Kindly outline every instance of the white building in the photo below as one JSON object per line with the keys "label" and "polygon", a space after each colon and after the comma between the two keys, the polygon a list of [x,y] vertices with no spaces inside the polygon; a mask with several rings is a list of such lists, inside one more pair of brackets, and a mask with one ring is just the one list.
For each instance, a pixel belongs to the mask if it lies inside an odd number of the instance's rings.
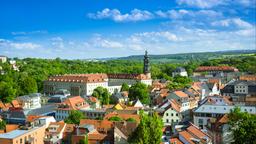
{"label": "white building", "polygon": [[180,114],[180,109],[179,105],[174,101],[176,100],[171,100],[167,99],[166,101],[161,104],[157,110],[157,111],[161,113],[160,114],[162,117],[162,121],[163,119],[164,126],[168,126],[168,125],[170,126],[174,124],[176,124],[181,121],[182,117],[181,112]]}
{"label": "white building", "polygon": [[1,63],[5,63],[7,61],[7,57],[5,56],[0,56],[0,61]]}
{"label": "white building", "polygon": [[[216,121],[216,119],[224,115],[224,114],[228,114],[230,111],[236,107],[237,107],[236,105],[232,105],[232,103],[225,98],[217,96],[209,96],[211,97],[207,97],[201,102],[199,107],[194,110],[194,114],[193,118],[194,124],[200,127],[201,128],[206,128],[207,122],[210,121]],[[242,112],[247,112],[252,114],[256,114],[256,107],[254,106],[239,106]]]}
{"label": "white building", "polygon": [[184,68],[180,67],[176,68],[172,73],[172,77],[175,77],[176,75],[185,76],[187,77],[188,76],[187,72]]}
{"label": "white building", "polygon": [[17,97],[18,102],[21,103],[21,104],[24,110],[25,108],[25,110],[34,109],[41,108],[41,94],[39,93],[34,93],[32,94],[23,96]]}

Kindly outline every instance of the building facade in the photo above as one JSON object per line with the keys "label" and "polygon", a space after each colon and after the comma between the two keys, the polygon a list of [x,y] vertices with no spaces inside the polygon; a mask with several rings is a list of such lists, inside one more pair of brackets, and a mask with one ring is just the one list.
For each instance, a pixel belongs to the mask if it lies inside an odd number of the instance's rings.
{"label": "building facade", "polygon": [[94,89],[100,86],[104,88],[107,88],[110,93],[112,94],[115,92],[119,92],[123,83],[128,83],[126,84],[131,85],[137,82],[139,82],[143,83],[147,85],[152,85],[151,73],[150,72],[149,58],[146,50],[144,58],[144,66],[143,73],[141,74],[106,74],[102,73],[98,74],[69,74],[53,76],[48,78],[49,79],[44,82],[44,93],[47,95],[54,95],[57,91],[61,89],[65,89],[69,91],[72,96],[78,96],[76,95],[84,96],[88,96],[92,94]]}

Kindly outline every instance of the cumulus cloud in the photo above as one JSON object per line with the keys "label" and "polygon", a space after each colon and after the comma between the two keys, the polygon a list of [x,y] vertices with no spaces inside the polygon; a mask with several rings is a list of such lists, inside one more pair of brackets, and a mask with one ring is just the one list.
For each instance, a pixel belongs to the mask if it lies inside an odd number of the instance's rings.
{"label": "cumulus cloud", "polygon": [[143,21],[148,20],[153,18],[153,14],[148,11],[144,10],[135,9],[131,11],[128,13],[123,14],[117,9],[110,9],[106,8],[101,11],[99,11],[96,13],[89,13],[88,16],[89,18],[96,19],[111,19],[117,22],[127,22],[131,21],[134,22],[139,21]]}
{"label": "cumulus cloud", "polygon": [[186,5],[186,6],[199,8],[206,9],[215,7],[220,6],[225,6],[230,5],[246,7],[255,7],[256,3],[256,0],[176,0],[177,4],[182,5]]}
{"label": "cumulus cloud", "polygon": [[225,0],[177,0],[177,3],[180,5],[186,5],[191,7],[206,8],[211,8],[225,3]]}
{"label": "cumulus cloud", "polygon": [[4,39],[0,39],[0,47],[9,48],[13,48],[22,50],[27,49],[31,49],[29,50],[35,49],[40,47],[40,45],[38,44],[33,43],[29,42],[25,42],[19,43],[21,42],[15,42],[8,40]]}
{"label": "cumulus cloud", "polygon": [[239,18],[229,18],[231,19],[226,19],[218,21],[215,21],[211,23],[211,25],[216,26],[229,27],[234,26],[232,27],[243,28],[252,28],[253,26],[249,23]]}
{"label": "cumulus cloud", "polygon": [[219,12],[212,10],[201,10],[195,11],[189,10],[182,9],[178,10],[173,10],[163,11],[159,10],[161,11],[156,11],[155,13],[158,17],[163,18],[175,19],[192,18],[201,18],[199,19],[203,18],[206,19],[211,18],[222,17],[222,13],[220,12]]}
{"label": "cumulus cloud", "polygon": [[122,48],[123,46],[123,44],[114,40],[111,40],[103,38],[101,36],[97,36],[93,38],[88,42],[89,47],[90,45],[95,47],[98,48]]}

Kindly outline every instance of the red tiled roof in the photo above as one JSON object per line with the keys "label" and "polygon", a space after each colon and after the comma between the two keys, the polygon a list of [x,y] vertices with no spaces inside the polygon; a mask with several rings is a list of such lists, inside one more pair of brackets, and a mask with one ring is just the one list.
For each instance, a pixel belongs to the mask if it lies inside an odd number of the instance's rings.
{"label": "red tiled roof", "polygon": [[[74,110],[78,110],[82,108],[88,107],[89,106],[82,97],[78,96],[74,96],[74,97],[67,98],[63,103],[61,103],[58,109],[67,109]],[[64,108],[60,107],[63,105],[67,105],[68,107],[69,108]]]}
{"label": "red tiled roof", "polygon": [[106,130],[108,130],[114,127],[113,122],[106,120],[99,120],[85,119],[81,119],[80,121],[80,125],[89,124],[90,124],[95,126],[95,128],[100,129],[102,129],[102,128]]}
{"label": "red tiled roof", "polygon": [[15,130],[19,128],[19,125],[13,124],[7,124],[5,129],[7,134],[9,132]]}
{"label": "red tiled roof", "polygon": [[202,66],[198,67],[195,71],[197,72],[212,71],[221,71],[234,72],[239,70],[233,67],[227,66]]}
{"label": "red tiled roof", "polygon": [[117,79],[132,79],[141,80],[150,79],[146,76],[148,75],[142,74],[107,74],[108,78]]}
{"label": "red tiled roof", "polygon": [[51,122],[48,127],[50,127],[54,125],[58,125],[60,127],[57,128],[57,132],[55,133],[60,133],[64,127],[65,125],[64,121],[61,121],[57,122]]}
{"label": "red tiled roof", "polygon": [[170,141],[171,144],[184,144],[177,138],[171,138]]}
{"label": "red tiled roof", "polygon": [[99,82],[103,82],[107,81],[104,79],[107,79],[107,75],[105,74],[67,74],[65,75],[55,76],[49,77],[48,81],[63,82],[68,82],[85,83],[92,83]]}
{"label": "red tiled roof", "polygon": [[208,136],[198,128],[196,126],[192,125],[188,127],[187,130],[189,133],[195,136],[197,136],[195,137],[201,139],[206,136]]}
{"label": "red tiled roof", "polygon": [[185,140],[191,144],[196,144],[190,139],[195,138],[193,136],[186,131],[181,131],[183,132],[179,132],[179,136],[180,134]]}
{"label": "red tiled roof", "polygon": [[41,117],[45,117],[44,116],[36,115],[28,115],[26,119],[28,122],[32,122],[37,119]]}
{"label": "red tiled roof", "polygon": [[188,95],[182,91],[174,91],[174,93],[178,96],[182,98],[184,98],[188,97]]}
{"label": "red tiled roof", "polygon": [[238,78],[241,80],[254,81],[256,81],[256,75],[243,75]]}

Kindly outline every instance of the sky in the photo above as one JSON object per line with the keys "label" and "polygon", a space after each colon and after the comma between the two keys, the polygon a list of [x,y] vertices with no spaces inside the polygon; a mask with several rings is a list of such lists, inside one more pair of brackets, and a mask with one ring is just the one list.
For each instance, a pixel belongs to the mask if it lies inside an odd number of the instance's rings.
{"label": "sky", "polygon": [[143,54],[146,49],[151,54],[167,54],[197,52],[203,52],[233,50],[256,49],[256,0],[0,0],[0,55],[5,55],[9,57],[15,57],[24,58],[28,57],[45,58],[84,59],[96,58],[119,57]]}

